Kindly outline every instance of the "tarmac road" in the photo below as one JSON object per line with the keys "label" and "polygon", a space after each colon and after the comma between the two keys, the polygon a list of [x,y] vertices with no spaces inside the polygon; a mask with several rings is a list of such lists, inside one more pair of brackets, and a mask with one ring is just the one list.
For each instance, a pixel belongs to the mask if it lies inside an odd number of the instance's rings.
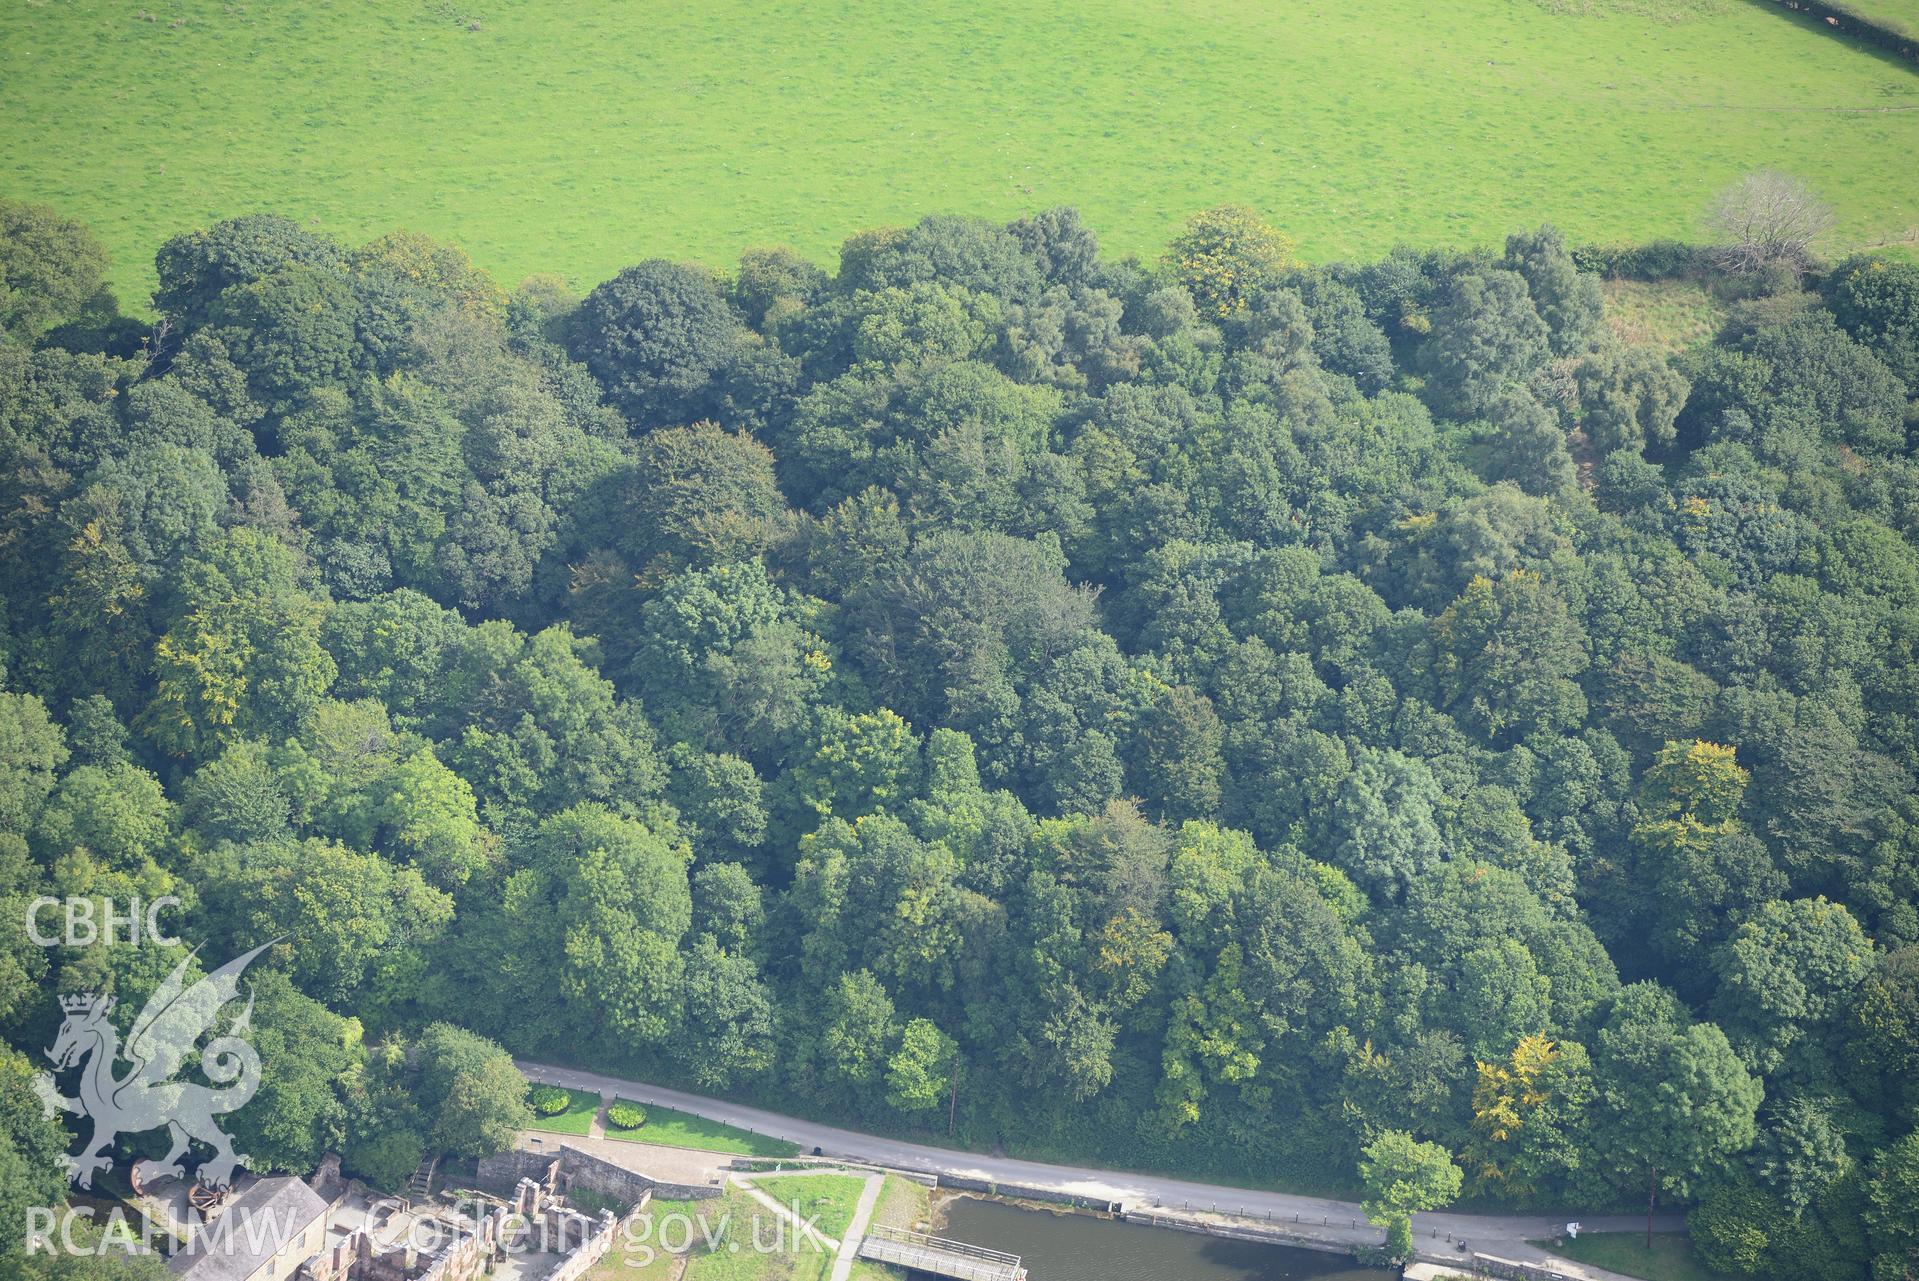
{"label": "tarmac road", "polygon": [[[798,1145],[802,1151],[940,1175],[1044,1188],[1095,1201],[1117,1202],[1133,1209],[1161,1207],[1244,1215],[1343,1244],[1379,1244],[1381,1231],[1369,1225],[1357,1203],[1283,1193],[1207,1184],[1160,1175],[1054,1164],[954,1150],[859,1132],[643,1082],[521,1060],[515,1062],[531,1081],[588,1090],[683,1111]],[[1557,1217],[1433,1212],[1415,1215],[1414,1230],[1420,1258],[1443,1263],[1462,1261],[1473,1251],[1549,1266],[1567,1276],[1610,1281],[1621,1275],[1553,1255],[1529,1242],[1561,1235],[1569,1216],[1587,1232],[1644,1231],[1645,1216],[1579,1215]],[[1684,1215],[1665,1214],[1655,1217],[1655,1231],[1683,1231]]]}

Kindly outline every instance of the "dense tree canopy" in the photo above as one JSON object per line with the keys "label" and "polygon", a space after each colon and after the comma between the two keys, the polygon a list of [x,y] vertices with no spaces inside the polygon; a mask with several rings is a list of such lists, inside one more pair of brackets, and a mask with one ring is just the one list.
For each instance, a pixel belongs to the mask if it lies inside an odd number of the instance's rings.
{"label": "dense tree canopy", "polygon": [[[1240,208],[1198,215],[1158,265],[1110,258],[1071,209],[1000,224],[948,216],[853,236],[832,274],[783,249],[750,252],[731,274],[649,260],[575,299],[550,279],[503,291],[453,248],[398,235],[350,250],[268,214],[235,219],[166,243],[148,348],[99,343],[96,249],[54,214],[4,204],[0,230],[0,908],[49,894],[180,896],[182,937],[227,955],[267,942],[254,1022],[275,1053],[247,1142],[262,1163],[295,1169],[336,1148],[354,1172],[391,1185],[427,1152],[498,1147],[526,1107],[506,1052],[555,1055],[904,1129],[1255,1180],[1366,1183],[1383,1222],[1470,1192],[1538,1204],[1696,1203],[1702,1252],[1759,1276],[1894,1277],[1913,1266],[1919,991],[1919,467],[1912,454],[1915,305],[1910,268],[1859,259],[1789,290],[1703,278],[1740,301],[1726,330],[1674,354],[1613,331],[1599,282],[1549,226],[1482,251],[1301,267],[1280,232]],[[0,924],[0,1031],[17,1047],[47,1045],[58,991],[151,989],[161,957],[115,945],[40,949]],[[56,1136],[0,1109],[0,1185],[44,1174]]]}

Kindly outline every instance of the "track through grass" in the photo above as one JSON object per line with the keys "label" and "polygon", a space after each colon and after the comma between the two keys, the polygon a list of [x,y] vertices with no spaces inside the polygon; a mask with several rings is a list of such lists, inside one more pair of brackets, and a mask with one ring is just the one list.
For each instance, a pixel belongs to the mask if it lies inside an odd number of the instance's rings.
{"label": "track through grass", "polygon": [[846,1234],[866,1184],[866,1177],[862,1175],[807,1174],[790,1176],[758,1175],[751,1177],[752,1184],[782,1204],[796,1210],[800,1218],[814,1223],[818,1231],[837,1241]]}

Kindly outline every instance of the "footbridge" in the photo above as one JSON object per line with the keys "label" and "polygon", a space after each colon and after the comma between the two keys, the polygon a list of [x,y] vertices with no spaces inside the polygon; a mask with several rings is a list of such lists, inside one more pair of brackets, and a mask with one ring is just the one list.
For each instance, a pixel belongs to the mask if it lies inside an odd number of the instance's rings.
{"label": "footbridge", "polygon": [[860,1244],[859,1253],[862,1258],[961,1281],[1026,1281],[1027,1273],[1018,1256],[894,1227],[876,1226],[870,1229]]}

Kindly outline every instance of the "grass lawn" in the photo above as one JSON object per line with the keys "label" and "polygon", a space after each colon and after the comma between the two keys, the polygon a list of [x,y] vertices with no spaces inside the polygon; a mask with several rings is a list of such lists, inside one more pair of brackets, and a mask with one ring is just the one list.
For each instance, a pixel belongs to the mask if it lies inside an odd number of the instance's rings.
{"label": "grass lawn", "polygon": [[1573,1260],[1652,1281],[1724,1281],[1725,1275],[1708,1269],[1694,1257],[1689,1239],[1684,1234],[1654,1234],[1652,1251],[1646,1250],[1644,1233],[1588,1233],[1556,1245],[1536,1241]]}
{"label": "grass lawn", "polygon": [[929,1188],[910,1179],[888,1176],[876,1204],[872,1223],[923,1231],[930,1230]]}
{"label": "grass lawn", "polygon": [[571,1100],[567,1111],[553,1116],[541,1116],[535,1112],[530,1129],[581,1136],[587,1135],[592,1121],[600,1106],[600,1096],[596,1092],[568,1089]]}
{"label": "grass lawn", "polygon": [[1714,191],[1755,166],[1796,171],[1838,206],[1834,248],[1910,239],[1919,220],[1919,69],[1775,5],[1723,0],[1368,0],[1355,4],[1274,5],[1265,0],[1095,0],[1080,4],[945,0],[900,7],[875,0],[659,0],[639,8],[528,0],[329,5],[193,0],[16,0],[0,8],[0,135],[0,192],[50,203],[93,224],[115,256],[113,284],[136,310],[152,284],[152,254],[163,238],[228,215],[272,207],[352,243],[400,226],[457,242],[508,285],[537,270],[589,285],[650,254],[728,265],[749,245],[788,242],[826,264],[848,233],[941,211],[1007,217],[1061,203],[1078,204],[1111,250],[1155,255],[1189,212],[1227,200],[1249,203],[1295,234],[1308,259],[1377,254],[1395,243],[1495,243],[1509,231],[1554,219],[1577,242],[1697,236],[1699,213]]}
{"label": "grass lawn", "polygon": [[[815,1281],[830,1275],[834,1254],[810,1238],[800,1243],[789,1224],[781,1234],[772,1213],[740,1189],[730,1189],[722,1200],[702,1202],[694,1212],[703,1225],[689,1250],[690,1258],[684,1281]],[[755,1249],[756,1229],[758,1242],[763,1246],[782,1245],[780,1249]]]}
{"label": "grass lawn", "polygon": [[[889,1176],[885,1181],[873,1215],[872,1223],[923,1231],[930,1230],[929,1189],[910,1180]],[[856,1262],[851,1273],[852,1281],[895,1281],[903,1275],[900,1270],[863,1260]]]}
{"label": "grass lawn", "polygon": [[631,1141],[747,1155],[779,1157],[796,1155],[800,1149],[796,1145],[674,1110],[649,1104],[634,1104],[644,1108],[647,1114],[646,1125],[634,1130],[617,1129],[609,1123],[606,1133],[609,1138]]}
{"label": "grass lawn", "polygon": [[835,1239],[842,1237],[850,1224],[866,1182],[862,1175],[819,1175],[753,1176],[752,1184],[783,1205],[797,1209],[800,1216],[814,1222],[820,1232]]}
{"label": "grass lawn", "polygon": [[[690,1220],[700,1214],[700,1203],[662,1200],[649,1202],[647,1227],[637,1235],[632,1249],[627,1249],[625,1235],[616,1238],[613,1248],[586,1275],[583,1281],[667,1281],[675,1275],[679,1265],[676,1255],[659,1247],[657,1235],[668,1216]],[[669,1240],[677,1245],[681,1229],[676,1226],[666,1232]]]}

